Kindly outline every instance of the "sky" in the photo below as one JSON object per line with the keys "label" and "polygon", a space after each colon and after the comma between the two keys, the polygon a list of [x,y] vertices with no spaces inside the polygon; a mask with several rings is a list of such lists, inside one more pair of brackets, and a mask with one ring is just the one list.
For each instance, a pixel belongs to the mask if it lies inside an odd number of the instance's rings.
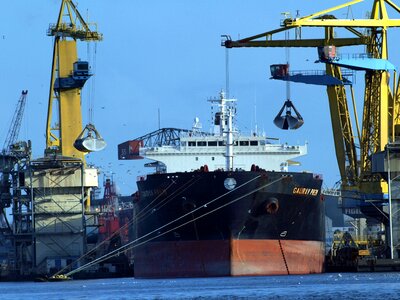
{"label": "sky", "polygon": [[[83,124],[88,123],[88,97],[93,104],[94,115],[92,120],[108,145],[105,150],[87,155],[87,161],[101,169],[100,185],[105,176],[112,176],[124,196],[136,191],[136,177],[152,170],[143,168],[145,160],[117,161],[117,145],[158,129],[159,123],[162,127],[191,128],[195,117],[199,117],[204,129],[208,130],[210,122],[210,111],[207,99],[218,96],[219,91],[225,88],[225,48],[221,47],[221,35],[228,34],[235,40],[279,28],[283,11],[303,16],[347,2],[328,0],[321,1],[298,0],[277,1],[253,0],[246,1],[234,0],[116,0],[78,0],[78,9],[84,18],[97,23],[97,29],[105,38],[95,46],[80,42],[78,52],[83,61],[96,55],[95,76],[89,80],[83,92],[82,105]],[[298,159],[302,165],[291,169],[295,171],[308,171],[323,175],[325,188],[330,188],[340,179],[334,148],[326,87],[307,85],[291,83],[291,99],[304,118],[305,123],[300,129],[293,131],[283,131],[274,126],[273,120],[286,99],[285,82],[270,80],[269,65],[288,61],[284,48],[239,48],[229,50],[229,78],[230,96],[238,99],[238,125],[243,132],[250,132],[256,125],[270,137],[280,138],[280,142],[297,145],[308,143],[308,155]],[[0,143],[4,143],[14,110],[22,90],[28,89],[28,101],[20,134],[20,140],[31,139],[33,148],[33,158],[43,157],[45,145],[45,131],[52,58],[53,38],[45,35],[50,23],[56,23],[61,0],[34,1],[30,0],[14,0],[2,5],[4,14],[0,20],[0,84],[2,92],[2,105],[0,121]],[[294,49],[290,50],[289,62],[292,70],[324,70],[324,65],[314,63],[317,58],[317,49]],[[334,14],[338,18],[364,18],[372,7],[372,0],[367,0],[354,6],[352,10],[343,9]],[[359,116],[361,116],[363,99],[363,73],[358,71],[354,85]],[[313,30],[305,28],[302,33],[304,37],[323,38],[323,30]],[[343,53],[365,51],[360,46],[353,49],[341,49]],[[395,34],[388,33],[392,46],[397,38]],[[398,18],[393,11],[388,10],[391,18]],[[389,56],[396,50],[393,46],[389,50]],[[398,64],[395,55],[391,63]]]}

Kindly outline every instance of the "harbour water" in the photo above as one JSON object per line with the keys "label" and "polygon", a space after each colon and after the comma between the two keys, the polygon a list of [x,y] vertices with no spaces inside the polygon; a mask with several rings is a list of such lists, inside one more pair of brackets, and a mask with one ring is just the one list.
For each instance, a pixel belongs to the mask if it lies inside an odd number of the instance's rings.
{"label": "harbour water", "polygon": [[161,299],[342,299],[400,299],[400,273],[395,273],[332,273],[313,275],[270,276],[266,277],[238,277],[171,279],[150,279],[152,280],[129,278],[86,280],[75,280],[63,282],[0,282],[0,299],[67,299]]}

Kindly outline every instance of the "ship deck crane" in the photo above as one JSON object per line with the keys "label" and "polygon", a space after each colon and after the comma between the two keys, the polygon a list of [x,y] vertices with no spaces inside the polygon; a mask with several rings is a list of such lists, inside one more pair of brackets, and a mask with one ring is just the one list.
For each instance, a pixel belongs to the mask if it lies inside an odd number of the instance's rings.
{"label": "ship deck crane", "polygon": [[[82,131],[81,94],[81,90],[86,81],[91,77],[89,62],[78,60],[77,49],[77,40],[86,41],[102,41],[102,34],[95,30],[91,30],[88,23],[86,23],[71,0],[62,0],[61,7],[57,23],[50,25],[47,34],[54,37],[53,59],[50,85],[47,120],[46,131],[46,154],[52,153],[63,156],[81,158],[84,162],[84,153],[86,152],[102,150],[105,146],[105,142],[100,135],[95,129],[93,124],[88,124]],[[87,137],[83,136],[87,130]]]}
{"label": "ship deck crane", "polygon": [[[360,140],[360,154],[357,153],[344,83],[327,85],[327,89],[334,140],[337,160],[341,177],[342,190],[356,193],[363,198],[382,199],[384,194],[388,191],[387,184],[381,178],[372,172],[372,158],[374,154],[384,151],[386,145],[390,142],[398,141],[400,137],[400,100],[395,77],[392,91],[388,84],[390,68],[384,63],[388,60],[387,32],[390,27],[400,27],[400,19],[390,19],[387,10],[388,6],[400,14],[400,7],[390,0],[374,0],[370,19],[337,19],[330,13],[354,5],[364,0],[355,0],[303,17],[285,19],[280,28],[253,36],[234,41],[229,38],[222,43],[227,48],[252,47],[319,47],[323,49],[329,47],[337,47],[365,45],[369,59],[375,59],[381,67],[372,68],[366,61],[357,68],[352,69],[365,70],[365,87],[361,135]],[[336,78],[343,82],[343,73],[338,60],[325,57],[326,74]],[[316,27],[325,29],[325,38],[301,39],[301,30],[307,27]],[[297,30],[296,38],[291,40],[281,39],[274,39],[277,34],[292,29]],[[353,36],[339,38],[334,35],[334,28],[345,28]]]}

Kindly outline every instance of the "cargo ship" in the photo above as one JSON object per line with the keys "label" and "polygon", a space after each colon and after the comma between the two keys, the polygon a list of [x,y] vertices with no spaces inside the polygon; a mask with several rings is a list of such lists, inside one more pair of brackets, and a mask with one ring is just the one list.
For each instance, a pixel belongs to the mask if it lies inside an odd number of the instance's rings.
{"label": "cargo ship", "polygon": [[197,117],[191,130],[163,129],[119,145],[119,159],[146,158],[153,161],[145,165],[155,168],[155,173],[138,177],[137,185],[138,190],[135,196],[134,223],[136,234],[136,243],[133,249],[135,278],[146,278],[239,276],[322,273],[324,264],[324,203],[321,197],[322,176],[305,172],[290,172],[288,168],[293,159],[307,153],[307,145],[290,146],[286,144],[274,143],[263,134],[254,132],[247,136],[241,135],[235,126],[236,99],[226,99],[222,91],[219,97],[209,100],[214,111],[211,132],[201,132],[201,125]]}

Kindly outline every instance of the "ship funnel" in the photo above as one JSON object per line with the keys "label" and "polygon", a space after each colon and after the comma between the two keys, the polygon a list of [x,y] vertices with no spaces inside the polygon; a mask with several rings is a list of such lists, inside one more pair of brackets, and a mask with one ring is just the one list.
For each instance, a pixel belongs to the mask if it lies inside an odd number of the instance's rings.
{"label": "ship funnel", "polygon": [[[277,115],[274,120],[274,124],[281,129],[285,130],[292,129],[297,129],[301,127],[304,123],[304,121],[302,117],[294,106],[292,102],[288,99],[284,104],[283,106]],[[283,115],[282,114],[285,109],[286,107],[286,113],[287,114]],[[292,115],[292,108],[295,114],[296,115]]]}
{"label": "ship funnel", "polygon": [[107,144],[98,132],[93,124],[89,124],[85,126],[85,127],[74,143],[74,147],[78,150],[82,152],[94,152],[103,150],[106,146]]}

